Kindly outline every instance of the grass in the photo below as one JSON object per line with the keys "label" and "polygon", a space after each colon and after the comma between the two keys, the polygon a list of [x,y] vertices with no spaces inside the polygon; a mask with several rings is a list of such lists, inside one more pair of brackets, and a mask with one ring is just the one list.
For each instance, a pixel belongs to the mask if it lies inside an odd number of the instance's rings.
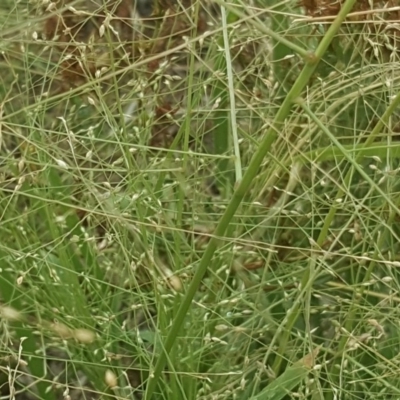
{"label": "grass", "polygon": [[[46,16],[38,2],[4,2],[0,7],[0,117],[0,310],[1,315],[0,398],[34,399],[79,398],[170,399],[221,398],[250,399],[388,399],[398,397],[399,303],[398,249],[399,187],[397,178],[400,152],[397,142],[399,93],[398,56],[390,28],[383,29],[384,12],[361,11],[355,0],[345,1],[339,14],[329,24],[310,22],[293,2],[242,4],[217,1],[213,6],[196,3],[193,26],[199,27],[175,36],[170,28],[166,42],[141,38],[132,30],[128,48],[113,35],[120,19],[95,26],[90,40],[78,55],[85,75],[78,83],[76,76],[61,75],[70,51],[42,33]],[[136,20],[137,29],[147,29],[153,22]],[[168,18],[155,27],[162,37]],[[86,24],[96,21],[93,9]],[[92,59],[99,63],[91,75]],[[206,14],[206,29],[199,28]],[[79,1],[70,4],[79,11]]]}

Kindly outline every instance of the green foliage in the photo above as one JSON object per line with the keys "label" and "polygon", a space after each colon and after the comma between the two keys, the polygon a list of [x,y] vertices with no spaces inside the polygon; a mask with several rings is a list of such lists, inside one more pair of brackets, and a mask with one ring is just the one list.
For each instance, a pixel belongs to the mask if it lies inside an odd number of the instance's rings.
{"label": "green foliage", "polygon": [[[95,398],[195,399],[200,398],[274,399],[397,398],[399,337],[397,308],[399,301],[399,169],[400,147],[397,143],[399,94],[398,55],[390,30],[373,29],[370,20],[383,22],[387,14],[374,10],[368,20],[349,16],[355,0],[344,1],[339,15],[328,21],[306,19],[303,8],[291,2],[224,3],[195,4],[190,30],[174,37],[156,54],[157,40],[131,38],[130,47],[141,51],[134,58],[112,34],[120,21],[114,15],[101,38],[113,62],[67,88],[62,69],[69,51],[41,33],[46,17],[39,2],[5,2],[0,6],[0,269],[0,305],[1,323],[0,374],[1,396],[16,394],[16,399]],[[99,33],[94,32],[82,52],[95,49]],[[137,20],[137,30],[151,29],[151,21]]]}

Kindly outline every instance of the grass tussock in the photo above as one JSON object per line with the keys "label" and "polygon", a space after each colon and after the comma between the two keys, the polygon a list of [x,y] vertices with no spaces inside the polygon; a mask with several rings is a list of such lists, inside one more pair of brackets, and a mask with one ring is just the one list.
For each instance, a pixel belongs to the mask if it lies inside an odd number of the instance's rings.
{"label": "grass tussock", "polygon": [[399,246],[399,93],[398,6],[396,1],[233,1],[108,0],[20,1],[3,0],[0,11],[0,394],[3,399],[261,399],[394,399],[399,397]]}

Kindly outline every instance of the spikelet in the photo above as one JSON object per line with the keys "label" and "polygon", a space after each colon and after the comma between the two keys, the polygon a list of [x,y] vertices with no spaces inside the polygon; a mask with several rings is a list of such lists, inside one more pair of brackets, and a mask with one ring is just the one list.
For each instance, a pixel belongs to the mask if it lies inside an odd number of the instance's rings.
{"label": "spikelet", "polygon": [[83,2],[77,3],[70,0],[62,0],[49,6],[46,12],[48,16],[45,22],[43,31],[46,38],[58,51],[60,70],[63,80],[72,86],[76,86],[95,76],[96,72],[102,68],[108,68],[112,59],[119,59],[118,54],[110,58],[109,41],[115,42],[115,47],[123,55],[127,50],[128,46],[124,47],[122,52],[120,44],[132,39],[133,29],[131,16],[133,11],[133,4],[131,0],[113,1],[107,2],[105,6],[98,5],[94,2]]}
{"label": "spikelet", "polygon": [[[398,8],[399,4],[398,0],[358,0],[353,8],[348,20],[355,22],[364,22],[363,26],[366,26],[371,34],[379,34],[383,32],[385,35],[379,35],[387,49],[398,49],[399,31],[394,27],[400,19],[400,10]],[[318,17],[319,20],[325,18],[330,20],[338,14],[345,0],[300,0],[298,4],[303,8],[306,14],[311,17]],[[352,29],[356,29],[355,25]]]}
{"label": "spikelet", "polygon": [[[389,10],[393,7],[398,6],[398,1],[394,0],[385,1],[379,0],[358,0],[353,8],[350,19],[356,21],[369,20],[374,14],[374,10],[381,10],[388,9],[388,12],[385,12],[384,18],[388,20],[398,18],[399,14],[399,10]],[[307,15],[314,17],[333,17],[337,15],[341,8],[345,0],[299,0],[299,6],[303,7]]]}
{"label": "spikelet", "polygon": [[[136,0],[136,9],[133,0],[112,0],[105,2],[98,0],[77,2],[70,0],[61,0],[52,4],[46,11],[48,15],[43,29],[46,39],[58,50],[60,57],[59,63],[62,76],[66,82],[76,86],[95,76],[97,71],[108,68],[112,62],[122,65],[121,60],[130,61],[139,56],[155,56],[182,43],[185,37],[190,37],[193,32],[202,33],[206,28],[205,16],[202,12],[198,19],[192,17],[192,0],[177,1],[173,0],[159,0],[153,3],[154,0]],[[141,18],[145,18],[142,32],[138,32],[134,25],[134,20],[133,16],[138,14]],[[148,69],[152,73],[158,68],[161,60],[158,59],[148,64]],[[110,52],[110,40],[114,53],[112,58]],[[198,21],[197,26],[193,26],[194,19]]]}

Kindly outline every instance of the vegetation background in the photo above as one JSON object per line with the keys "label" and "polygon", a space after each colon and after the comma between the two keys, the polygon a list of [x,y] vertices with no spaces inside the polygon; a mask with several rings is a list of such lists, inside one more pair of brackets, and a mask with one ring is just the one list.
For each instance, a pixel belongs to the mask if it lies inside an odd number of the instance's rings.
{"label": "vegetation background", "polygon": [[182,1],[74,0],[2,0],[0,7],[0,345],[0,391],[2,399],[310,399],[399,399],[399,287],[400,147],[398,143],[400,90],[398,37],[400,17],[399,1],[327,0]]}

